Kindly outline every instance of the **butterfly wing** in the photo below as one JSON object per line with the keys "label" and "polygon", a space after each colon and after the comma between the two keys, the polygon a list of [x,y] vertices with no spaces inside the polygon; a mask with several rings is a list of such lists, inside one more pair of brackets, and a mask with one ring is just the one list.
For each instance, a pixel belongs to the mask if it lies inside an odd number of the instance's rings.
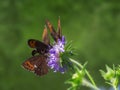
{"label": "butterfly wing", "polygon": [[53,26],[49,21],[50,20],[46,20],[46,24],[50,31],[51,35],[56,42],[57,42],[58,38],[57,32],[55,30]]}
{"label": "butterfly wing", "polygon": [[35,74],[41,76],[47,74],[48,70],[47,62],[44,61],[41,63],[40,64],[38,67],[38,68],[35,69]]}
{"label": "butterfly wing", "polygon": [[42,42],[38,40],[33,39],[29,39],[28,41],[28,45],[32,48],[39,48],[37,47],[47,48],[48,46]]}
{"label": "butterfly wing", "polygon": [[43,42],[47,45],[50,45],[50,39],[48,34],[47,27],[45,25],[43,32],[42,38]]}
{"label": "butterfly wing", "polygon": [[48,73],[48,65],[47,67],[46,57],[42,55],[36,55],[38,56],[34,56],[28,59],[24,62],[23,61],[22,65],[26,70],[34,72],[36,75],[40,76],[44,75]]}
{"label": "butterfly wing", "polygon": [[60,40],[62,37],[62,32],[61,27],[60,18],[59,16],[58,23],[58,28],[57,33]]}
{"label": "butterfly wing", "polygon": [[[28,44],[31,48],[35,48],[36,49],[38,53],[43,54],[47,53],[49,49],[49,46],[40,41],[34,39],[30,39],[28,40]],[[33,54],[33,56],[34,56],[34,55]]]}

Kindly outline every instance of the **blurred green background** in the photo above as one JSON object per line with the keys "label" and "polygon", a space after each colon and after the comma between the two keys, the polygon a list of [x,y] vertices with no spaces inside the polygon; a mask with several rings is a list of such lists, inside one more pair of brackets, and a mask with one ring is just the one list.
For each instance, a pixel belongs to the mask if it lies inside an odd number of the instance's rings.
{"label": "blurred green background", "polygon": [[[99,69],[104,69],[106,64],[110,65],[110,66],[119,64],[120,60],[120,1],[118,0],[61,0],[57,0],[55,1],[49,0],[0,0],[0,90],[65,90],[70,86],[63,84],[64,81],[71,77],[66,73],[66,74],[55,73],[51,72],[46,75],[42,77],[38,77],[31,73],[21,68],[21,63],[25,61],[29,57],[31,56],[31,49],[28,47],[27,42],[28,39],[32,38],[41,40],[41,38],[46,19],[49,19],[51,21],[55,28],[57,28],[57,22],[59,15],[61,18],[61,22],[63,33],[66,37],[67,41],[73,41],[73,46],[78,49],[79,57],[79,62],[83,63],[88,61],[87,67],[91,74],[95,78],[95,82],[100,86],[104,84],[102,77],[100,75]],[[86,90],[83,87],[79,90]]]}

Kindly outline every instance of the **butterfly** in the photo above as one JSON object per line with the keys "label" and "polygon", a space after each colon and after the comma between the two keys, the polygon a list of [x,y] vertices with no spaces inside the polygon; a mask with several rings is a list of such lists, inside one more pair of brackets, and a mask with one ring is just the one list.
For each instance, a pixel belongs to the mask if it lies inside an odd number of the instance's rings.
{"label": "butterfly", "polygon": [[60,17],[58,20],[58,24],[57,33],[55,30],[53,26],[49,21],[50,20],[46,20],[46,24],[50,31],[51,35],[55,42],[59,41],[58,40],[58,39],[62,39],[62,33],[60,21]]}
{"label": "butterfly", "polygon": [[[31,54],[32,54],[32,57],[29,58],[22,63],[22,67],[29,71],[31,71],[35,73],[36,75],[41,76],[42,76],[48,73],[48,69],[47,60],[49,49],[52,48],[52,45],[50,45],[50,39],[48,34],[47,27],[49,28],[51,35],[55,41],[56,43],[59,37],[60,39],[61,37],[61,31],[60,22],[60,18],[58,21],[58,32],[56,32],[51,23],[47,20],[46,22],[47,28],[45,25],[43,32],[42,38],[42,42],[38,40],[34,39],[29,39],[28,42],[28,46],[32,48],[34,48],[34,49]],[[37,54],[39,55],[36,55]]]}

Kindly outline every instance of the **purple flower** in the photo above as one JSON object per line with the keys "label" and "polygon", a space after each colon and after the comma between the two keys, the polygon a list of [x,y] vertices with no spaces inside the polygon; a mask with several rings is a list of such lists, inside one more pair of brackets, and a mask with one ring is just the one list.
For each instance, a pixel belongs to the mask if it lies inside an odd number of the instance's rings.
{"label": "purple flower", "polygon": [[64,52],[65,38],[63,35],[61,40],[59,39],[57,43],[55,43],[51,49],[49,51],[48,64],[49,67],[54,70],[54,72],[60,71],[60,72],[64,73],[65,71],[65,70],[64,66],[61,65],[60,60],[60,54]]}

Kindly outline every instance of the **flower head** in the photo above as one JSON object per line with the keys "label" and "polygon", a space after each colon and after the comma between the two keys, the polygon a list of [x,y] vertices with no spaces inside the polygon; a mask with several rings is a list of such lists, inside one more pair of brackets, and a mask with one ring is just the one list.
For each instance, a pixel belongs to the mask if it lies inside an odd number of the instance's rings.
{"label": "flower head", "polygon": [[69,46],[70,45],[66,46],[68,45],[65,46],[66,42],[65,38],[62,34],[62,32],[60,22],[60,18],[59,18],[58,22],[58,26],[57,33],[55,30],[52,24],[47,20],[46,23],[47,27],[49,28],[50,32],[51,35],[54,40],[55,43],[53,45],[49,45],[52,47],[50,48],[48,53],[49,53],[47,58],[48,60],[47,59],[48,63],[48,65],[52,70],[53,68],[54,72],[60,71],[59,72],[63,73],[69,68],[73,69],[71,68],[73,68],[68,56],[72,54],[70,52],[72,51],[69,51],[71,47],[71,45]]}
{"label": "flower head", "polygon": [[58,39],[58,43],[57,41],[49,51],[48,65],[50,68],[54,70],[54,72],[59,71],[63,73],[65,72],[65,66],[62,66],[60,61],[61,59],[60,58],[61,52],[62,54],[65,50],[64,49],[65,42],[65,38],[66,37],[62,36],[62,39]]}

